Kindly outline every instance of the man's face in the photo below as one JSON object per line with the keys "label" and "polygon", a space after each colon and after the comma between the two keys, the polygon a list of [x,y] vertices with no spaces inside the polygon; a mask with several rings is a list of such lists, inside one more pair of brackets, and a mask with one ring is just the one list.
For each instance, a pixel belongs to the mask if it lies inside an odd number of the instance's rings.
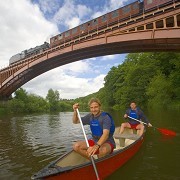
{"label": "man's face", "polygon": [[100,105],[98,103],[94,102],[92,103],[91,103],[90,107],[90,111],[94,116],[98,116],[100,112]]}
{"label": "man's face", "polygon": [[136,104],[135,103],[131,103],[130,106],[132,110],[135,110],[136,108]]}

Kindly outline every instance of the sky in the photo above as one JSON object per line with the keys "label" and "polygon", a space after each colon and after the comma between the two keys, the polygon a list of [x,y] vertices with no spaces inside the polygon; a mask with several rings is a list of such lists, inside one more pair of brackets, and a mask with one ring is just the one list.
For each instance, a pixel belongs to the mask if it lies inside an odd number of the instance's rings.
{"label": "sky", "polygon": [[[63,32],[85,22],[111,11],[135,1],[136,0],[17,0],[8,0],[0,2],[0,22],[1,26],[0,31],[0,69],[8,66],[10,57],[25,50],[42,44],[46,41],[49,43],[50,37]],[[104,86],[104,78],[113,66],[117,66],[123,62],[127,54],[119,54],[117,55],[111,55],[88,59],[83,60],[65,65],[51,70],[33,79],[22,86],[27,92],[35,94],[45,98],[50,88],[59,91],[61,99],[73,99],[91,94],[97,91]]]}

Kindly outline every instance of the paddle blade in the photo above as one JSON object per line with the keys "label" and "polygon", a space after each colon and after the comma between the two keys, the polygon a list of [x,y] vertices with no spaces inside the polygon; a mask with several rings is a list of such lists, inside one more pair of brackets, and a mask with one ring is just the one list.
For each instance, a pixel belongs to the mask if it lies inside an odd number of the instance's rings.
{"label": "paddle blade", "polygon": [[170,136],[176,136],[176,132],[174,132],[174,131],[162,128],[157,128],[162,134]]}

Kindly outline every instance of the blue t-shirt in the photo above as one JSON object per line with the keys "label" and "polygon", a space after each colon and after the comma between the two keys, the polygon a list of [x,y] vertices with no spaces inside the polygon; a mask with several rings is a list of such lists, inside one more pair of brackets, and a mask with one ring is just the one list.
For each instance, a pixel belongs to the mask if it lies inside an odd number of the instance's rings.
{"label": "blue t-shirt", "polygon": [[[149,121],[145,115],[144,114],[142,110],[138,107],[134,110],[133,110],[130,108],[129,107],[126,111],[126,114],[131,117],[139,120],[144,122],[148,124],[149,122]],[[129,119],[129,123],[135,125],[135,124],[139,124],[139,122],[134,120],[130,118]]]}
{"label": "blue t-shirt", "polygon": [[[98,120],[100,125],[102,129],[102,130],[106,129],[110,131],[112,125],[111,120],[111,119],[108,115],[104,115],[100,114],[100,115],[96,117],[92,116],[94,115],[90,113],[88,114],[80,119],[82,119],[83,126],[84,125],[90,125],[90,121],[94,119]],[[109,136],[107,140],[105,141],[108,142],[109,142],[114,145],[115,148],[115,142],[113,136],[113,134],[109,134]],[[99,139],[98,137],[94,137],[93,135],[93,139],[96,143]]]}

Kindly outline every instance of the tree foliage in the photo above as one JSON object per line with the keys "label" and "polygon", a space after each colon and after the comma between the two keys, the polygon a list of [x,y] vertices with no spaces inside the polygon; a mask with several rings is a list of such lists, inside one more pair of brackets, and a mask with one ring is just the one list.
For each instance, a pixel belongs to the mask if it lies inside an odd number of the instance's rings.
{"label": "tree foliage", "polygon": [[53,89],[49,89],[48,92],[47,96],[46,97],[47,100],[49,104],[50,110],[51,111],[57,111],[59,109],[58,105],[59,103],[60,95],[58,91],[56,90],[55,92]]}
{"label": "tree foliage", "polygon": [[120,65],[111,69],[105,78],[105,84],[103,92],[106,97],[106,104],[116,109],[127,106],[131,101],[136,101],[139,105],[144,106],[150,105],[152,107],[158,106],[159,107],[171,106],[172,104],[176,104],[179,108],[180,90],[180,53],[137,53],[135,54],[128,54],[123,64]]}
{"label": "tree foliage", "polygon": [[49,89],[49,90],[45,99],[42,97],[38,96],[34,94],[28,94],[25,89],[19,88],[15,93],[15,97],[10,100],[9,100],[7,104],[7,108],[9,113],[27,113],[25,114],[34,113],[55,112],[66,111],[72,111],[72,106],[74,102],[75,101],[69,100],[64,100],[60,99],[60,95],[58,91],[57,90]]}

